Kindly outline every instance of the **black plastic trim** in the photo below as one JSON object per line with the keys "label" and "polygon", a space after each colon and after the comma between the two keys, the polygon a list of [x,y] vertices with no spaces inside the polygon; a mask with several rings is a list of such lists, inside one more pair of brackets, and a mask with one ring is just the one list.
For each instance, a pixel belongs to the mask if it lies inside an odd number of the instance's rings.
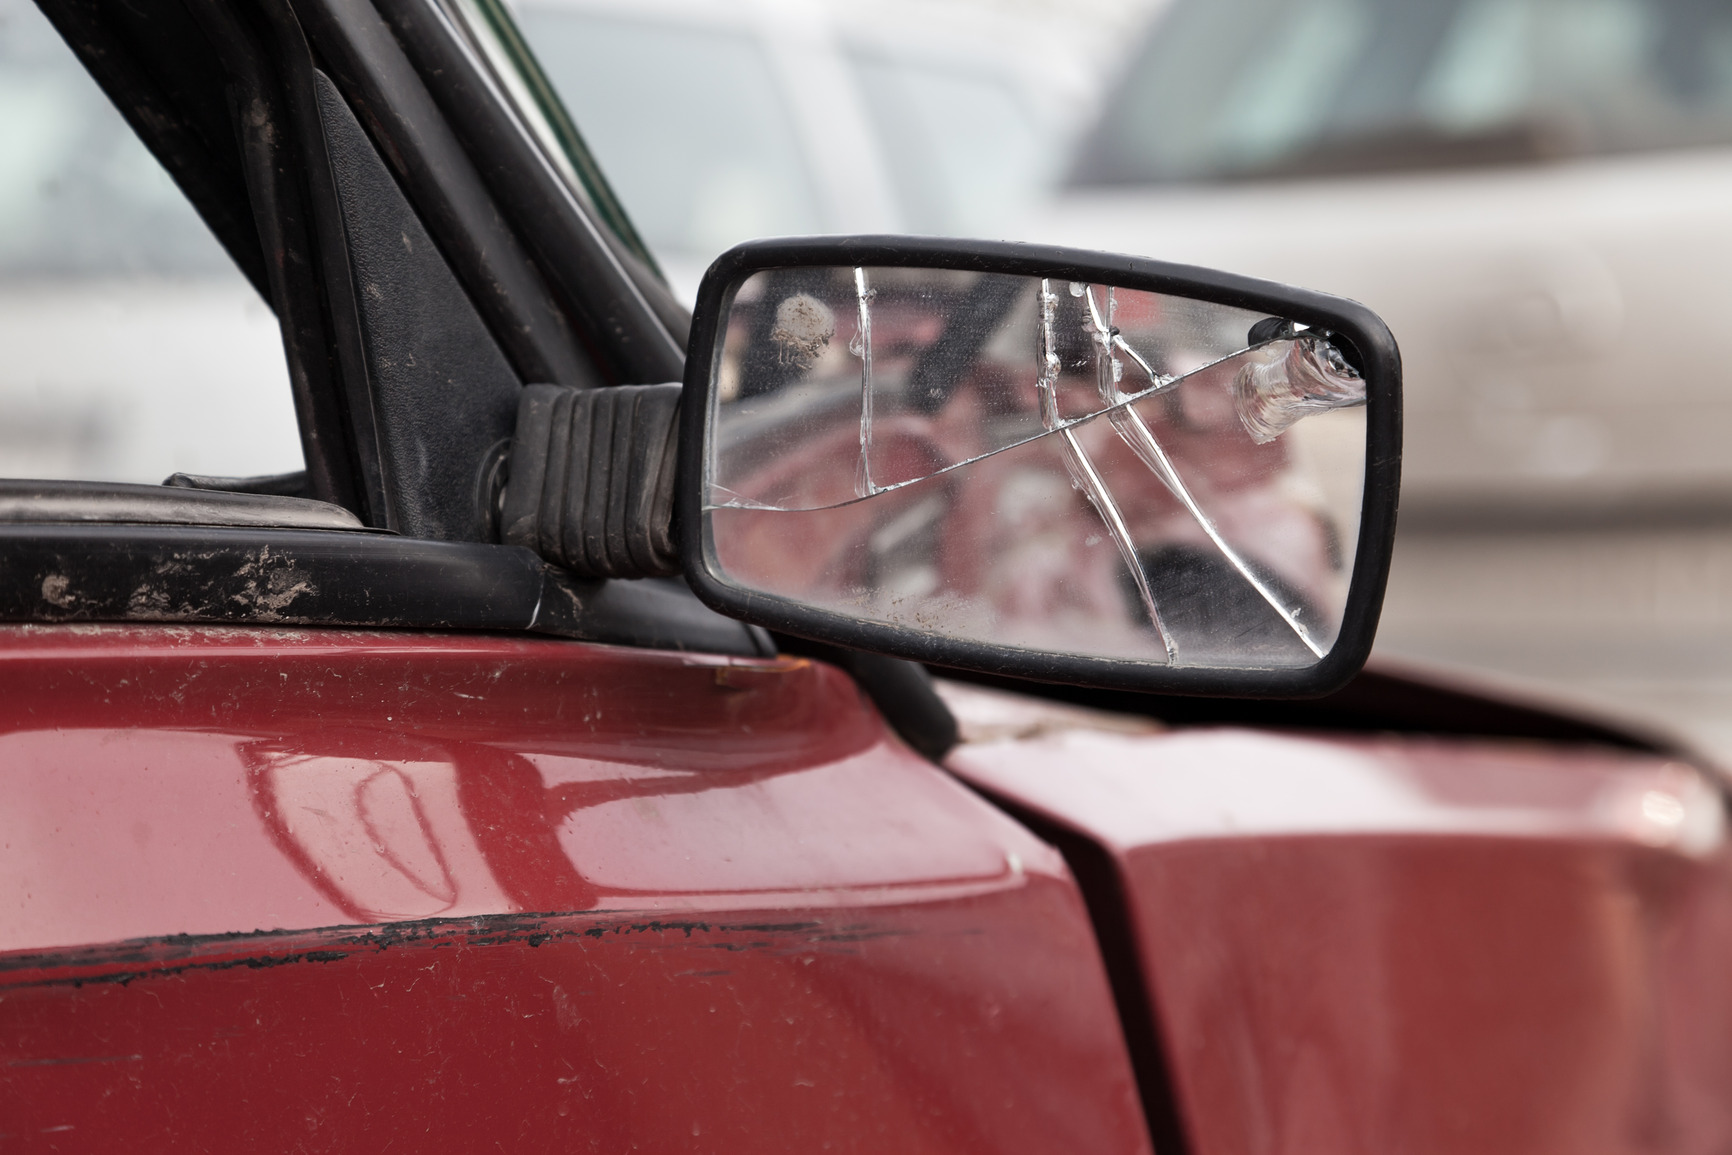
{"label": "black plastic trim", "polygon": [[423,540],[366,532],[144,525],[0,524],[0,555],[6,558],[7,581],[0,582],[0,621],[75,622],[146,622],[408,628],[535,633],[592,642],[752,657],[772,656],[776,650],[762,632],[708,611],[677,582],[576,582],[521,547]]}
{"label": "black plastic trim", "polygon": [[295,0],[321,61],[375,144],[390,171],[522,380],[584,386],[598,383],[589,358],[578,344],[543,277],[502,215],[463,143],[458,140],[435,100],[434,92],[453,81],[448,76],[426,85],[373,5],[329,0]]}
{"label": "black plastic trim", "polygon": [[534,623],[542,592],[541,562],[527,551],[426,541],[379,534],[207,527],[0,525],[0,546],[14,579],[0,584],[0,619],[47,621],[139,621],[425,627],[463,629],[526,630]]}
{"label": "black plastic trim", "polygon": [[684,311],[657,275],[634,256],[606,225],[596,221],[515,113],[484,64],[438,6],[425,0],[377,0],[378,7],[423,77],[438,77],[429,88],[503,213],[534,257],[543,276],[555,287],[598,360],[615,384],[658,383],[680,378]]}
{"label": "black plastic trim", "polygon": [[360,329],[362,358],[378,440],[389,527],[409,535],[446,540],[482,540],[476,478],[491,447],[510,434],[522,382],[345,100],[327,75],[314,70],[312,79],[339,209]]}
{"label": "black plastic trim", "polygon": [[[676,516],[682,565],[695,593],[718,611],[782,632],[927,663],[1023,679],[1151,692],[1239,697],[1311,697],[1329,693],[1350,681],[1369,656],[1388,575],[1398,504],[1401,436],[1400,358],[1396,342],[1383,322],[1366,307],[1341,298],[1223,272],[1151,260],[1037,245],[927,238],[873,236],[844,238],[818,237],[750,242],[727,251],[712,264],[700,285],[686,370]],[[762,269],[848,265],[935,268],[1109,283],[1125,288],[1179,295],[1284,317],[1330,331],[1347,342],[1367,381],[1367,461],[1360,531],[1343,623],[1329,655],[1305,669],[1202,669],[1059,655],[953,640],[883,624],[862,622],[733,586],[714,573],[701,512],[701,488],[713,372],[728,298],[742,279]]]}

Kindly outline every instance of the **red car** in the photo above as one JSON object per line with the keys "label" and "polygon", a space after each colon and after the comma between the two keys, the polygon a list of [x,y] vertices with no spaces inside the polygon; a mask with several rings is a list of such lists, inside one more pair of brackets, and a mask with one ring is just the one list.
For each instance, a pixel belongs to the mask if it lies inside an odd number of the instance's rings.
{"label": "red car", "polygon": [[[51,1151],[1351,1152],[1724,1151],[1732,1142],[1732,878],[1720,780],[1661,742],[1422,681],[1357,672],[1369,647],[1394,522],[1400,367],[1380,322],[1346,303],[1197,270],[1012,246],[832,239],[743,248],[717,262],[692,317],[673,301],[497,5],[434,0],[41,0],[41,8],[280,319],[307,469],[293,476],[171,479],[168,485],[0,482],[0,1137],[9,1149]],[[928,445],[1009,454],[1040,440],[1042,524],[1083,525],[1098,594],[1070,645],[896,606],[961,604],[1000,553],[957,564],[958,538],[997,524],[986,481],[899,538],[910,490],[982,456],[891,477],[869,434],[883,400]],[[878,520],[846,522],[846,583],[777,590],[781,567],[731,572],[725,458],[835,404],[861,432],[826,458]],[[1337,518],[1211,517],[1201,429],[1266,445],[1329,407],[1325,377],[1362,403],[1356,536]],[[1118,328],[1109,287],[1166,318],[1228,317],[1213,359],[1159,362],[1178,330]],[[870,313],[900,283],[933,305],[926,325],[874,389]],[[1148,466],[1163,516],[1113,518],[1121,478]],[[1285,495],[1294,453],[1243,453]],[[1026,360],[1022,409],[982,391]],[[743,286],[766,270],[791,280],[754,313]],[[728,361],[729,312],[764,340]],[[1210,384],[1226,407],[1203,423],[1185,391]],[[1286,543],[1316,564],[1284,581]],[[993,297],[993,276],[1040,286]],[[948,385],[920,366],[968,364]]]}

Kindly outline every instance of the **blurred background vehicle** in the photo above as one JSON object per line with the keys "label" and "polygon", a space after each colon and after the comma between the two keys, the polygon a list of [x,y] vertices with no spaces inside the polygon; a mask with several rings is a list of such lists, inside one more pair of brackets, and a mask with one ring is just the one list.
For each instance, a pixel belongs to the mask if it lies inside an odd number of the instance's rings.
{"label": "blurred background vehicle", "polygon": [[1713,350],[1732,303],[1732,214],[1732,6],[1686,0],[1173,0],[1129,59],[1076,148],[1062,189],[1029,235],[1241,271],[1358,298],[1385,316],[1403,346],[1407,424],[1402,524],[1379,652],[1495,670],[1589,695],[1607,708],[1653,712],[1720,752],[1732,751],[1732,368]]}

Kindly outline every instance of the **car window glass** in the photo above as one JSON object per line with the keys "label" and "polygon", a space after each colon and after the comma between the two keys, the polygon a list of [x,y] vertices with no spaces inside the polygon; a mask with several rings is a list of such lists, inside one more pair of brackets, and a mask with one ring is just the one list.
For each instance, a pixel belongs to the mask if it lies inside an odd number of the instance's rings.
{"label": "car window glass", "polygon": [[701,269],[715,253],[739,241],[768,234],[810,233],[825,227],[788,108],[761,45],[747,32],[727,27],[681,24],[531,0],[514,10],[520,29],[649,246],[677,277],[687,264]]}
{"label": "car window glass", "polygon": [[1445,0],[1419,5],[1401,0],[1177,0],[1109,102],[1110,110],[1077,162],[1080,183],[1210,179],[1513,162],[1574,155],[1732,143],[1732,7],[1700,0]]}
{"label": "car window glass", "polygon": [[0,0],[0,226],[0,462],[0,476],[155,483],[175,472],[232,475],[290,472],[302,468],[302,456],[277,321],[167,175],[30,0]]}

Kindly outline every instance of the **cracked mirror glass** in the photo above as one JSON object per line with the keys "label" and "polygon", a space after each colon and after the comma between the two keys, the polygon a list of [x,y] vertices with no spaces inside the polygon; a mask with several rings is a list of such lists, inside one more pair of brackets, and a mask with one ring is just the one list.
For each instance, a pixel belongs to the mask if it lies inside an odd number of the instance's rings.
{"label": "cracked mirror glass", "polygon": [[928,269],[840,267],[758,271],[735,288],[715,362],[703,502],[714,572],[731,585],[848,617],[986,645],[1187,667],[1303,668],[1326,656],[1340,627],[1357,536],[1365,460],[1364,382],[1331,334],[1259,312],[1098,283]]}

